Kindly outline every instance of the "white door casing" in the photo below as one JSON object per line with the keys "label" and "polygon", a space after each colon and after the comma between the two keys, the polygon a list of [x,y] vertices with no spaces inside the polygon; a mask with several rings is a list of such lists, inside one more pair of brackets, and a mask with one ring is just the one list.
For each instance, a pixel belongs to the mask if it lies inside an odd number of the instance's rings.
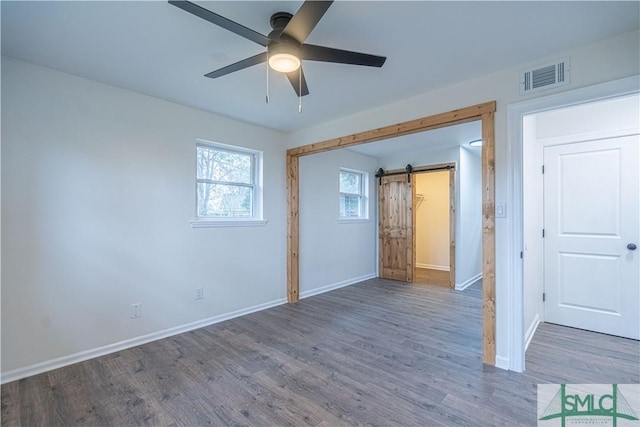
{"label": "white door casing", "polygon": [[640,340],[640,251],[627,249],[628,244],[640,245],[640,136],[636,134],[563,144],[544,148],[544,218],[545,236],[544,241],[545,321]]}

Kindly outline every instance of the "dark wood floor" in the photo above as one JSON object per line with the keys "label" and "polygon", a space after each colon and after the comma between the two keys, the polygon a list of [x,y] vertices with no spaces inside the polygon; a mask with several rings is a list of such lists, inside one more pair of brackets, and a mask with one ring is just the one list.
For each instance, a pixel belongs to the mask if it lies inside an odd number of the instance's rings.
{"label": "dark wood floor", "polygon": [[536,383],[636,383],[640,381],[639,342],[547,324],[541,325],[527,353],[527,373],[519,374],[485,366],[481,363],[481,291],[479,283],[462,292],[436,286],[412,285],[376,279],[306,299],[295,305],[285,305],[1,386],[2,426],[136,425],[175,426],[217,425],[302,426],[372,425],[389,426],[443,426],[536,425]]}

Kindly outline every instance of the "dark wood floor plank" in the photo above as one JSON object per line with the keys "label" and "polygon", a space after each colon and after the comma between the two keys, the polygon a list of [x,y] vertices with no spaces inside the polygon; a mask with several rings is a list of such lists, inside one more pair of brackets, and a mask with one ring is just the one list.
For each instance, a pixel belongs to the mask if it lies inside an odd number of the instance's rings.
{"label": "dark wood floor plank", "polygon": [[0,403],[2,424],[19,426],[21,423],[21,413],[20,390],[20,381],[15,381],[10,383],[9,383],[2,386],[0,396]]}
{"label": "dark wood floor plank", "polygon": [[441,287],[374,279],[284,306],[280,306],[7,384],[1,385],[2,426],[133,425],[166,426],[300,426],[321,427],[354,425],[409,426],[441,426],[536,425],[536,388],[538,383],[640,383],[640,342],[549,324],[541,324],[526,354],[527,370],[523,375],[482,365],[482,298],[481,281],[461,292]]}

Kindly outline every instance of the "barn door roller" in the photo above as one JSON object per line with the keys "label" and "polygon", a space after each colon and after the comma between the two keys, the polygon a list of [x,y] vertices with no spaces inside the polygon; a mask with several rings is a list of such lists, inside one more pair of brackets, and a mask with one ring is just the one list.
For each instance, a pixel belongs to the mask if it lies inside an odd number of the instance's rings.
{"label": "barn door roller", "polygon": [[386,172],[381,168],[379,168],[375,175],[375,177],[379,179],[379,185],[381,185],[383,175],[384,176],[390,176],[394,175],[407,174],[407,179],[410,184],[411,180],[411,174],[413,171],[413,167],[409,164],[408,163],[404,171],[390,172]]}
{"label": "barn door roller", "polygon": [[382,178],[384,176],[385,172],[382,168],[379,168],[375,175],[375,177],[377,177],[379,181],[379,186],[381,186]]}
{"label": "barn door roller", "polygon": [[381,168],[378,169],[375,176],[379,181],[379,185],[381,185],[383,176],[387,176],[400,175],[407,174],[407,179],[408,183],[411,183],[411,173],[430,172],[444,170],[450,170],[455,169],[455,165],[449,164],[442,166],[434,166],[436,167],[424,166],[426,167],[419,166],[414,169],[414,168],[411,164],[407,164],[404,170],[396,170],[391,172],[385,171]]}

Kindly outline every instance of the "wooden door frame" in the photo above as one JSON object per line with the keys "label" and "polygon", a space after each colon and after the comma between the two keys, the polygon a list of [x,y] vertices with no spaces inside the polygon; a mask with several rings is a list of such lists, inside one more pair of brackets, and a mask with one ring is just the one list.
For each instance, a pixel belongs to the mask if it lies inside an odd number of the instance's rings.
{"label": "wooden door frame", "polygon": [[483,268],[483,363],[495,366],[496,347],[495,342],[495,204],[495,155],[494,150],[496,101],[485,103],[384,127],[294,148],[287,150],[286,156],[287,206],[287,297],[289,303],[299,302],[299,157],[405,135],[478,120],[482,121],[482,192],[483,214],[482,223],[483,229],[482,248]]}

